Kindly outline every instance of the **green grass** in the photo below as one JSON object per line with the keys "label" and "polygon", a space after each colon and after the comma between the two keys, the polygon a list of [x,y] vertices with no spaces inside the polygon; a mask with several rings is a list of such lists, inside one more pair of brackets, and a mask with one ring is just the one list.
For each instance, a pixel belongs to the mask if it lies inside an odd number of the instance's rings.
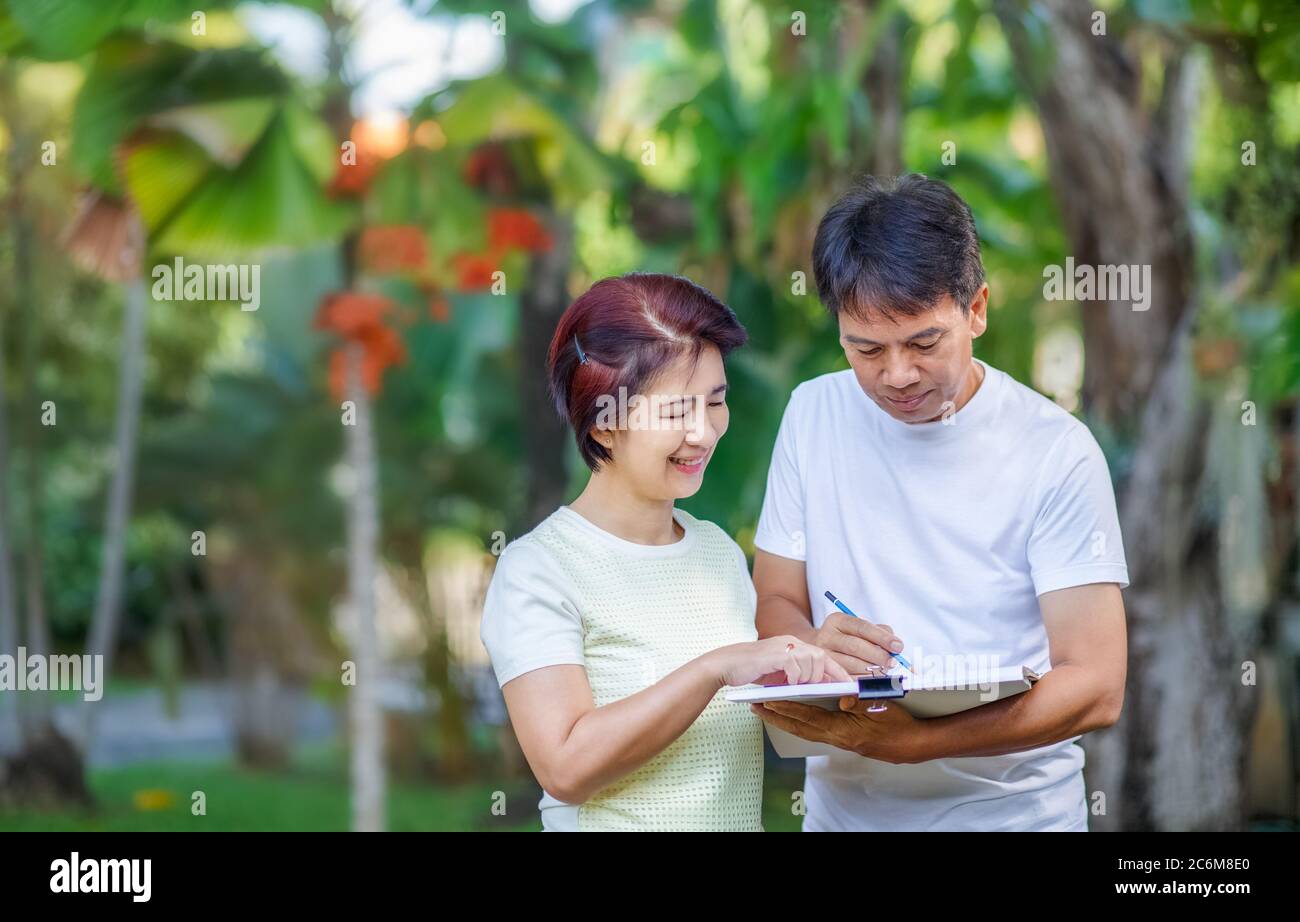
{"label": "green grass", "polygon": [[[154,762],[92,772],[90,783],[98,804],[94,811],[0,812],[0,831],[346,831],[350,826],[348,786],[341,753],[304,755],[289,771],[278,773],[253,772],[227,762]],[[453,786],[418,785],[390,782],[388,797],[389,828],[396,831],[523,830],[540,828],[534,791],[521,782],[482,782]],[[206,794],[206,816],[191,815],[191,797],[196,790]],[[505,791],[506,816],[492,814],[494,791]]]}
{"label": "green grass", "polygon": [[[344,831],[350,827],[349,796],[344,755],[335,748],[318,747],[301,751],[291,770],[277,774],[247,771],[227,762],[155,762],[93,772],[90,783],[99,804],[95,811],[0,812],[0,831]],[[486,780],[456,786],[389,782],[389,828],[396,831],[540,831],[536,787],[519,781]],[[793,811],[792,793],[803,788],[803,773],[768,766],[764,779],[763,825],[768,832],[798,831],[803,818]],[[1254,831],[1296,831],[1294,820],[1252,822]],[[203,791],[207,798],[207,815],[194,817],[189,810],[193,791]],[[491,810],[495,791],[505,791],[506,816],[494,816]]]}
{"label": "green grass", "polygon": [[[0,831],[341,831],[349,829],[349,795],[343,753],[330,748],[303,751],[290,770],[282,773],[252,772],[227,762],[154,762],[92,772],[90,783],[98,803],[95,811],[0,812]],[[540,830],[536,789],[524,782],[485,780],[458,786],[389,782],[389,828],[396,831]],[[802,775],[768,770],[765,786],[764,825],[768,831],[797,831],[801,818],[791,812],[791,792],[802,786]],[[191,815],[191,795],[198,790],[206,795],[206,816]],[[495,791],[505,792],[506,816],[493,815],[492,808]]]}

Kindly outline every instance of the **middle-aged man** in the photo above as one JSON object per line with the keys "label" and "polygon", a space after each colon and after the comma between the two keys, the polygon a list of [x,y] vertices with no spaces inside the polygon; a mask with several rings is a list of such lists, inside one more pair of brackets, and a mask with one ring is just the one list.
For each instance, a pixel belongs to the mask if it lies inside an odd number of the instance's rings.
{"label": "middle-aged man", "polygon": [[[836,318],[849,369],[809,380],[794,389],[780,426],[755,540],[759,636],[793,634],[826,648],[855,675],[892,665],[891,650],[915,660],[1027,666],[1044,675],[1028,692],[945,717],[917,720],[894,703],[875,713],[854,699],[841,699],[839,712],[779,701],[755,708],[769,725],[837,747],[836,754],[807,759],[805,830],[1088,830],[1080,734],[1115,723],[1121,710],[1126,671],[1126,628],[1121,589],[1129,583],[1111,482],[1104,457],[1088,428],[1049,400],[972,355],[972,342],[987,328],[988,296],[974,221],[968,205],[942,182],[911,174],[884,184],[869,178],[834,204],[819,224],[812,262],[820,298]],[[829,589],[862,619],[836,612],[823,597]]]}

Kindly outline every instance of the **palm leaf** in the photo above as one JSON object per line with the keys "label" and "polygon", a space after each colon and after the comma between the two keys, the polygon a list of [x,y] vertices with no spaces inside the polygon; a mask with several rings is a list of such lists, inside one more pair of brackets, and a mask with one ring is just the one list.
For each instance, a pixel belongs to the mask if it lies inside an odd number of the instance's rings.
{"label": "palm leaf", "polygon": [[65,59],[77,57],[89,51],[116,28],[131,0],[99,0],[93,3],[82,0],[9,0],[8,6],[12,19],[28,39],[36,55],[48,59]]}
{"label": "palm leaf", "polygon": [[[328,199],[311,171],[298,156],[283,112],[277,114],[244,160],[233,170],[215,163],[191,192],[179,200],[155,231],[154,246],[162,251],[222,255],[239,253],[277,246],[309,245],[338,238],[356,218],[351,208]],[[131,187],[132,195],[158,194],[156,176],[146,184]],[[146,148],[127,157],[157,158],[160,153]],[[127,169],[129,176],[143,175],[144,161]]]}
{"label": "palm leaf", "polygon": [[124,147],[121,159],[121,171],[126,187],[136,204],[150,234],[156,233],[215,166],[213,161],[197,143],[177,133],[149,132],[136,137]]}
{"label": "palm leaf", "polygon": [[148,126],[176,130],[201,147],[212,160],[232,167],[237,165],[260,136],[276,110],[274,99],[262,96],[180,107],[150,116],[147,120]]}
{"label": "palm leaf", "polygon": [[[119,189],[114,170],[115,151],[123,139],[153,115],[226,101],[254,99],[275,100],[284,94],[288,81],[262,50],[244,48],[199,50],[168,42],[145,42],[137,38],[117,37],[106,41],[99,51],[75,106],[72,130],[72,159],[75,170],[95,184],[110,191]],[[209,126],[220,124],[218,117],[210,113],[206,121]],[[227,135],[234,130],[227,124]]]}

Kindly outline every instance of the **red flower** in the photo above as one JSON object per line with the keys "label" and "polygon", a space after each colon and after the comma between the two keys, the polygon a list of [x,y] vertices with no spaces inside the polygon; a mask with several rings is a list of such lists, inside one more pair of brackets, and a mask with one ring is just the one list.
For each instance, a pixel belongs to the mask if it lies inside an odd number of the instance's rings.
{"label": "red flower", "polygon": [[388,299],[378,295],[347,291],[329,294],[323,299],[315,320],[315,328],[331,330],[346,338],[358,339],[369,329],[382,324],[382,319],[392,306]]}
{"label": "red flower", "polygon": [[379,273],[393,273],[409,270],[420,270],[428,264],[425,238],[420,228],[409,225],[391,225],[365,228],[361,233],[358,246],[359,262],[368,270]]}
{"label": "red flower", "polygon": [[377,392],[383,372],[391,366],[405,363],[407,356],[406,348],[400,336],[392,329],[386,326],[378,326],[367,331],[361,341],[365,351],[362,364],[362,377],[363,383],[371,393]]}
{"label": "red flower", "polygon": [[495,208],[488,212],[488,238],[490,247],[495,250],[504,250],[514,248],[533,252],[549,250],[552,245],[552,239],[542,222],[530,212],[524,209]]}
{"label": "red flower", "polygon": [[315,324],[318,328],[332,330],[344,338],[345,343],[332,351],[330,358],[329,387],[336,398],[342,398],[347,390],[347,349],[354,345],[362,349],[359,372],[362,386],[371,394],[378,393],[384,371],[390,366],[404,362],[407,356],[405,345],[400,336],[381,320],[395,306],[383,296],[354,292],[336,292],[323,299]]}
{"label": "red flower", "polygon": [[333,177],[327,187],[328,194],[335,198],[360,197],[369,186],[382,161],[372,156],[362,154],[358,152],[354,163],[348,164],[340,162]]}
{"label": "red flower", "polygon": [[331,351],[328,378],[330,391],[336,400],[341,400],[346,392],[347,388],[347,357],[346,346],[339,346]]}
{"label": "red flower", "polygon": [[[363,339],[354,342],[362,349],[359,372],[361,384],[372,397],[379,392],[384,372],[393,365],[404,363],[407,357],[406,349],[398,334],[389,328],[380,326],[370,330]],[[335,347],[330,356],[329,385],[331,392],[336,399],[343,399],[347,393],[347,353],[350,343]]]}
{"label": "red flower", "polygon": [[485,254],[459,253],[452,256],[452,263],[457,272],[459,288],[466,291],[482,290],[490,287],[493,281],[492,275],[498,270],[499,254],[491,251]]}

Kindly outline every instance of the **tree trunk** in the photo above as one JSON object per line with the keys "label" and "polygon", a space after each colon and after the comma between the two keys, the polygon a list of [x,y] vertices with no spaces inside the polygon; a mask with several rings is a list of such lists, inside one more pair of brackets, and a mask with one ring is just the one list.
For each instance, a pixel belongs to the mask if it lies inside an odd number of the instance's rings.
{"label": "tree trunk", "polygon": [[564,423],[551,404],[547,382],[546,362],[550,343],[561,315],[569,304],[567,281],[573,254],[573,233],[571,222],[565,217],[552,214],[545,219],[554,244],[550,249],[533,256],[528,282],[520,297],[521,322],[519,394],[523,432],[526,473],[526,511],[517,533],[528,531],[563,503],[568,480],[565,462],[568,434]]}
{"label": "tree trunk", "polygon": [[[1135,311],[1130,301],[1094,301],[1081,304],[1085,349],[1084,407],[1091,424],[1135,442],[1130,475],[1119,485],[1120,514],[1131,583],[1125,595],[1130,645],[1125,706],[1118,725],[1087,737],[1089,793],[1104,795],[1105,813],[1092,817],[1093,829],[1168,830],[1240,828],[1243,824],[1243,763],[1254,697],[1242,682],[1242,665],[1250,641],[1251,611],[1235,626],[1227,614],[1219,564],[1221,541],[1218,523],[1203,513],[1214,485],[1206,447],[1212,408],[1196,392],[1190,345],[1197,305],[1187,191],[1188,120],[1195,73],[1184,49],[1174,43],[1166,56],[1162,95],[1154,110],[1142,107],[1139,59],[1115,37],[1091,34],[1091,7],[1068,0],[1041,0],[1029,14],[1016,0],[997,0],[994,7],[1009,40],[1018,74],[1035,98],[1049,153],[1050,176],[1076,264],[1151,266],[1150,308]],[[1050,36],[1050,49],[1038,45],[1038,35]],[[1032,33],[1025,20],[1039,18]]]}
{"label": "tree trunk", "polygon": [[[24,505],[26,545],[23,551],[23,573],[25,621],[24,645],[28,654],[43,657],[51,651],[45,603],[41,511],[43,489],[41,452],[39,443],[41,426],[37,415],[39,403],[35,381],[38,351],[39,309],[33,281],[32,240],[34,232],[31,220],[23,209],[21,196],[16,187],[11,212],[14,231],[14,289],[23,321],[22,404],[21,428],[25,459],[23,467],[25,501]],[[49,696],[36,695],[24,705],[22,716],[30,738],[51,731]]]}
{"label": "tree trunk", "polygon": [[[14,569],[10,542],[11,506],[9,500],[9,467],[7,377],[4,331],[6,317],[0,313],[0,654],[16,656],[19,643],[19,619]],[[4,758],[18,751],[24,743],[16,694],[0,692],[0,775],[3,775]],[[31,150],[16,137],[11,137],[7,167],[9,191],[8,210],[15,219],[20,215],[24,163],[30,160]],[[14,68],[6,65],[0,73],[0,86],[5,104],[5,121],[14,135],[16,105],[12,102],[15,82]],[[20,239],[27,229],[16,220],[11,222],[13,243],[15,277],[21,272],[19,251],[23,244]],[[20,297],[16,295],[11,302],[17,310],[22,310]]]}
{"label": "tree trunk", "polygon": [[348,503],[349,598],[356,633],[352,637],[356,679],[351,701],[352,744],[350,758],[352,781],[352,822],[354,831],[383,831],[386,826],[383,713],[379,694],[380,668],[375,608],[375,586],[378,550],[378,508],[376,466],[370,397],[361,381],[362,348],[356,344],[346,346],[348,395],[355,405],[355,425],[345,426],[346,450],[353,477],[353,491]]}
{"label": "tree trunk", "polygon": [[[143,279],[138,277],[126,284],[114,452],[115,465],[108,493],[100,576],[86,651],[87,655],[103,657],[99,674],[101,683],[106,683],[110,673],[121,614],[127,531],[131,505],[142,394],[148,293]],[[88,757],[93,744],[98,708],[91,704],[84,708],[81,745],[83,754]]]}
{"label": "tree trunk", "polygon": [[1077,265],[1151,265],[1153,291],[1149,311],[1134,310],[1129,300],[1085,302],[1082,317],[1087,362],[1083,392],[1089,417],[1121,431],[1138,423],[1164,358],[1170,357],[1173,335],[1183,314],[1194,309],[1194,267],[1187,194],[1187,156],[1193,69],[1181,46],[1168,52],[1162,99],[1153,111],[1141,105],[1140,63],[1116,35],[1095,36],[1090,31],[1092,8],[1065,0],[1048,0],[1033,7],[1054,43],[1046,49],[1032,41],[1019,2],[997,0],[996,8],[1010,42],[1016,69],[1036,100],[1045,137],[1051,181]]}
{"label": "tree trunk", "polygon": [[[88,805],[93,801],[85,783],[83,758],[76,745],[61,734],[51,721],[48,694],[27,695],[21,706],[18,694],[0,692],[0,802],[12,807],[35,808],[73,804]],[[39,507],[40,484],[34,370],[36,360],[34,294],[32,282],[32,227],[22,205],[22,178],[11,172],[10,214],[12,218],[14,263],[14,298],[25,321],[22,400],[26,454],[27,516],[25,562],[27,622],[24,649],[29,656],[46,656],[48,652],[40,548]],[[0,652],[16,655],[20,635],[16,603],[15,581],[9,542],[7,408],[5,398],[5,355],[0,341]],[[20,141],[16,159],[28,148]]]}
{"label": "tree trunk", "polygon": [[871,127],[865,164],[869,173],[883,180],[903,172],[902,138],[905,103],[905,77],[903,63],[903,34],[907,26],[907,18],[895,3],[881,0],[867,0],[866,9],[872,18],[883,16],[886,20],[879,24],[880,32],[863,81],[863,89],[869,101],[871,110]]}
{"label": "tree trunk", "polygon": [[[18,620],[9,540],[8,469],[6,367],[3,336],[0,334],[0,653],[16,657],[18,644]],[[16,694],[0,692],[0,767],[5,758],[18,750],[22,743],[19,726]],[[3,333],[3,317],[0,315],[0,333]],[[0,777],[0,787],[4,779]]]}
{"label": "tree trunk", "polygon": [[[347,510],[349,600],[356,632],[351,639],[357,681],[350,699],[350,757],[352,825],[353,831],[383,831],[386,827],[386,795],[384,715],[379,691],[381,663],[377,636],[375,590],[378,567],[379,520],[376,453],[371,401],[361,379],[362,346],[351,342],[346,345],[346,396],[355,403],[354,425],[344,427],[346,452],[354,483]],[[353,28],[350,15],[329,3],[320,12],[329,37],[326,53],[330,87],[322,112],[339,141],[350,139],[352,122],[352,87],[344,75]],[[344,290],[353,289],[358,272],[359,230],[347,233],[338,250]]]}

